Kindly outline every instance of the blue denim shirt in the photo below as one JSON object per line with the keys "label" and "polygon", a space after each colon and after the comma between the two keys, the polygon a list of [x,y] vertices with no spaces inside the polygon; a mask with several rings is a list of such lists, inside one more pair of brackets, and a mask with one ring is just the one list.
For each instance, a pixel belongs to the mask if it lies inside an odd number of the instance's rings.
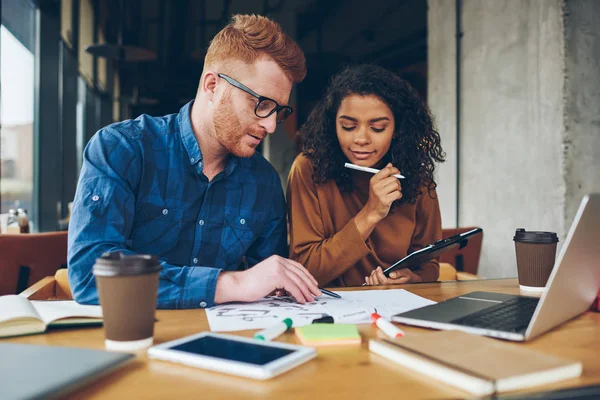
{"label": "blue denim shirt", "polygon": [[271,165],[258,153],[248,159],[231,156],[224,170],[209,182],[204,174],[202,154],[191,126],[190,113],[192,103],[188,103],[179,113],[160,117],[143,116],[107,126],[95,134],[86,147],[69,227],[68,269],[70,286],[75,300],[85,304],[98,304],[98,296],[92,270],[95,260],[105,252],[122,251],[126,253],[152,254],[158,256],[162,263],[157,306],[161,308],[186,308],[213,306],[217,279],[222,270],[238,270],[244,261],[251,266],[274,254],[285,255],[287,239],[284,197],[279,176]]}

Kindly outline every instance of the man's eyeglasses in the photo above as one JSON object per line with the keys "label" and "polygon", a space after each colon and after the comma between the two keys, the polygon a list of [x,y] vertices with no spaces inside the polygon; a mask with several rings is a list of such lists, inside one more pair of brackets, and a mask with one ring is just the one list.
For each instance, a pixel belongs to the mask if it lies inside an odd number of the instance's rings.
{"label": "man's eyeglasses", "polygon": [[258,94],[241,83],[226,75],[218,73],[218,76],[226,81],[233,86],[238,88],[258,99],[254,112],[257,117],[262,118],[266,118],[276,112],[276,121],[278,124],[284,121],[293,111],[293,107],[279,105],[275,100],[269,98]]}

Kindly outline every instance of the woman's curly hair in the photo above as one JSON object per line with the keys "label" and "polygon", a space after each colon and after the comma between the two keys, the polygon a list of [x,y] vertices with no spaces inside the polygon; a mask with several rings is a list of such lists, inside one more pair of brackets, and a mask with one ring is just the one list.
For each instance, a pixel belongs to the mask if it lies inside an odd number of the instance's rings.
{"label": "woman's curly hair", "polygon": [[383,158],[384,163],[391,162],[406,178],[402,180],[402,189],[403,197],[394,203],[414,203],[421,194],[421,187],[427,187],[430,195],[437,185],[434,179],[435,162],[443,162],[445,155],[440,144],[440,136],[434,128],[431,113],[413,88],[404,80],[395,74],[381,67],[367,64],[348,67],[335,75],[321,100],[311,112],[306,122],[299,130],[299,140],[302,153],[311,160],[313,167],[313,181],[318,185],[334,179],[340,189],[346,192],[352,191],[352,181],[348,169],[344,168],[344,163],[348,161],[341,148],[336,133],[336,115],[343,99],[354,94],[361,96],[375,95],[388,105],[396,123],[389,151]]}

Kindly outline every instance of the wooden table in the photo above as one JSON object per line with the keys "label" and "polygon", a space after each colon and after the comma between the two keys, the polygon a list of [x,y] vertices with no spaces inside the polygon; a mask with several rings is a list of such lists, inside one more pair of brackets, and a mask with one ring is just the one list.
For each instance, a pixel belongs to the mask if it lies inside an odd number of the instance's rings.
{"label": "wooden table", "polygon": [[[346,346],[319,349],[317,358],[274,379],[262,382],[208,371],[157,360],[148,360],[144,353],[139,354],[134,363],[76,392],[76,397],[97,398],[195,398],[212,399],[235,398],[320,399],[340,398],[346,399],[363,398],[382,399],[397,396],[404,398],[465,398],[468,394],[441,383],[426,379],[368,351],[368,339],[382,334],[372,325],[358,325],[363,341],[361,346]],[[582,377],[539,388],[532,391],[547,390],[600,383],[600,314],[591,312],[586,313],[528,343],[520,345],[570,359],[581,360],[584,368]],[[435,301],[439,301],[476,290],[483,290],[514,294],[520,293],[516,279],[502,279],[406,285],[385,288],[402,288]],[[204,310],[158,310],[155,328],[155,344],[208,330],[209,326]],[[55,330],[42,335],[26,336],[2,340],[10,342],[104,349],[104,330],[97,328]],[[280,337],[278,341],[298,343],[292,332]],[[427,331],[419,328],[403,327],[407,333]],[[238,335],[251,336],[254,331],[241,331]]]}

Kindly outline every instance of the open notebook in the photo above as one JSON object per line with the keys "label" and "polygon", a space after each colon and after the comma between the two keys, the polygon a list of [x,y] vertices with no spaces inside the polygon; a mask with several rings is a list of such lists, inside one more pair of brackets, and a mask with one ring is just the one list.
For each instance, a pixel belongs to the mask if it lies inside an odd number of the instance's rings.
{"label": "open notebook", "polygon": [[100,306],[95,306],[81,305],[73,301],[31,301],[24,297],[17,295],[0,296],[0,337],[14,336],[38,333],[44,333],[49,326],[82,325],[98,325],[102,323],[102,314]]}

